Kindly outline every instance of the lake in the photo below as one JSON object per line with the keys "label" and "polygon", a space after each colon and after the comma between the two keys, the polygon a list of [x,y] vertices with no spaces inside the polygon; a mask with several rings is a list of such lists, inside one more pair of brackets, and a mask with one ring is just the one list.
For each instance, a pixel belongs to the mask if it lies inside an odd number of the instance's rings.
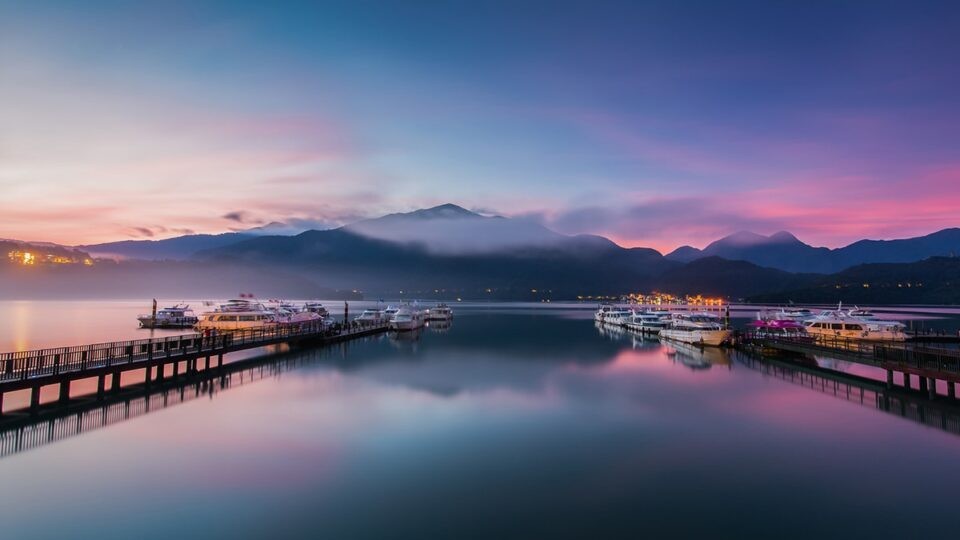
{"label": "lake", "polygon": [[[58,440],[0,457],[0,517],[4,538],[127,538],[214,537],[438,538],[839,537],[870,538],[951,535],[960,465],[960,435],[878,408],[876,391],[815,378],[788,376],[790,365],[771,373],[769,363],[737,352],[668,346],[619,330],[596,327],[589,305],[455,304],[456,319],[448,329],[429,328],[417,336],[380,336],[318,349],[269,348],[227,357],[252,359],[254,368],[232,374],[227,384],[149,398],[149,407],[102,427],[57,428]],[[0,302],[0,351],[147,337],[133,320],[143,302]],[[956,332],[955,309],[915,308],[899,318]],[[955,423],[956,408],[942,399],[929,410]],[[822,357],[815,362],[853,372],[845,363]],[[748,309],[736,310],[740,324],[751,316]],[[368,305],[351,302],[351,314]]]}

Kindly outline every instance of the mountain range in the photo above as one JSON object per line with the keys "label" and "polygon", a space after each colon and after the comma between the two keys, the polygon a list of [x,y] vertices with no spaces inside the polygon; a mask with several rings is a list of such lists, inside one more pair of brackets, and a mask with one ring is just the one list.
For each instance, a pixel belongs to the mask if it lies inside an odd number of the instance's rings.
{"label": "mountain range", "polygon": [[711,243],[701,250],[688,246],[683,246],[666,255],[667,259],[682,262],[688,262],[702,258],[714,256],[732,260],[744,260],[761,266],[793,272],[830,274],[858,265],[872,263],[899,263],[914,262],[936,256],[951,256],[960,252],[960,228],[949,228],[922,237],[894,240],[861,240],[844,247],[833,249],[809,246],[788,232],[783,231],[767,236],[745,231],[738,232]]}
{"label": "mountain range", "polygon": [[27,294],[21,284],[28,283],[43,293],[43,279],[67,279],[92,291],[125,290],[124,295],[136,295],[140,289],[152,291],[162,282],[166,290],[209,294],[210,287],[254,289],[260,294],[306,295],[313,290],[340,297],[360,291],[379,296],[415,295],[422,298],[559,299],[658,290],[677,293],[697,293],[742,298],[833,301],[842,293],[860,296],[871,293],[908,298],[910,293],[882,286],[864,293],[862,283],[908,283],[925,280],[930,292],[934,283],[953,283],[951,259],[945,258],[933,272],[930,258],[960,252],[960,229],[948,229],[922,237],[888,241],[863,240],[837,250],[807,245],[786,231],[767,236],[746,232],[735,233],[700,249],[684,246],[664,256],[649,248],[624,248],[601,236],[559,234],[534,221],[479,214],[451,204],[411,212],[388,215],[326,230],[309,230],[292,236],[272,235],[263,230],[207,235],[191,235],[163,240],[137,240],[73,247],[35,245],[37,249],[60,249],[84,256],[117,258],[116,262],[101,261],[93,268],[60,269],[8,274],[8,294]]}

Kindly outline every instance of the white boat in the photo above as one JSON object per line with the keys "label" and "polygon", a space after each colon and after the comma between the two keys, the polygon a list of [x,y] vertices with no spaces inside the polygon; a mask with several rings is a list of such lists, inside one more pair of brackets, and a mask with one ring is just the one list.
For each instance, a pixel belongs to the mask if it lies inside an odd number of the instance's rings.
{"label": "white boat", "polygon": [[246,299],[233,299],[221,305],[218,309],[201,314],[194,328],[199,331],[213,330],[222,331],[235,331],[274,326],[281,322],[281,316],[265,307],[259,302]]}
{"label": "white boat", "polygon": [[309,301],[304,304],[304,310],[317,314],[324,318],[328,318],[329,314],[328,310],[324,307],[322,303],[314,301]]}
{"label": "white boat", "polygon": [[383,319],[388,322],[392,320],[399,310],[399,308],[393,306],[389,306],[383,310],[382,315]]}
{"label": "white boat", "polygon": [[367,323],[380,323],[383,319],[383,315],[381,311],[376,309],[365,309],[360,315],[355,318],[355,321]]}
{"label": "white boat", "polygon": [[779,320],[795,320],[800,321],[808,319],[814,315],[812,311],[806,308],[781,308],[775,318]]}
{"label": "white boat", "polygon": [[429,321],[450,321],[453,317],[452,309],[445,304],[441,303],[434,307],[427,310],[426,315],[426,319]]}
{"label": "white boat", "polygon": [[694,312],[690,313],[676,313],[669,324],[659,332],[660,337],[681,342],[701,345],[718,346],[729,340],[732,332],[725,328],[717,315],[710,313],[703,313]]}
{"label": "white boat", "polygon": [[866,309],[862,309],[857,306],[853,306],[855,307],[847,312],[849,316],[867,320],[876,320],[876,315],[871,311]]}
{"label": "white boat", "polygon": [[156,310],[156,301],[154,301],[154,312],[150,314],[144,314],[137,317],[141,328],[189,328],[193,326],[198,322],[198,318],[190,308],[189,305],[181,304]]}
{"label": "white boat", "polygon": [[826,311],[805,322],[806,329],[809,334],[819,338],[839,338],[874,341],[903,341],[907,338],[905,324],[895,321],[886,321],[853,317],[847,312],[839,309],[835,311]]}
{"label": "white boat", "polygon": [[424,327],[424,313],[412,307],[401,307],[389,322],[389,326],[391,330],[406,331],[418,329]]}
{"label": "white boat", "polygon": [[641,332],[658,334],[669,322],[669,318],[661,314],[648,311],[634,313],[630,321],[626,323],[627,328]]}
{"label": "white boat", "polygon": [[602,305],[595,314],[595,320],[608,324],[623,326],[630,322],[633,316],[633,311],[627,308],[607,305]]}

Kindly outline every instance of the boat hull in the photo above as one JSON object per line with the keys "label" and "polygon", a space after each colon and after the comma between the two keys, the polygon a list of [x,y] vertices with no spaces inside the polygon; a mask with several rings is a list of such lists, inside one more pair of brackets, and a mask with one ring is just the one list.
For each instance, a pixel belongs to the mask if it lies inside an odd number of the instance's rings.
{"label": "boat hull", "polygon": [[421,320],[412,320],[400,321],[392,320],[389,325],[391,330],[400,331],[410,331],[418,329],[424,327],[424,322]]}
{"label": "boat hull", "polygon": [[688,330],[670,329],[667,328],[660,330],[660,337],[684,343],[712,346],[718,346],[729,340],[732,332],[728,330]]}

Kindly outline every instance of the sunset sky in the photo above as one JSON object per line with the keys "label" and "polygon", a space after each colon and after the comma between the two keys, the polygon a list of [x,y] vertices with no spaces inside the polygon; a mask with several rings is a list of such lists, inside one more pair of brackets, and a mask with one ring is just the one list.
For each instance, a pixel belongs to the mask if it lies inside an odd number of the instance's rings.
{"label": "sunset sky", "polygon": [[696,1],[632,2],[483,1],[479,2],[42,2],[0,1],[0,237],[77,244],[248,228],[276,220],[298,228],[326,228],[356,219],[451,202],[474,210],[535,219],[562,233],[601,233],[624,245],[669,250],[683,243],[699,246],[743,228],[768,234],[785,228],[811,244],[835,247],[860,238],[906,238],[960,223],[960,2],[738,2]]}

